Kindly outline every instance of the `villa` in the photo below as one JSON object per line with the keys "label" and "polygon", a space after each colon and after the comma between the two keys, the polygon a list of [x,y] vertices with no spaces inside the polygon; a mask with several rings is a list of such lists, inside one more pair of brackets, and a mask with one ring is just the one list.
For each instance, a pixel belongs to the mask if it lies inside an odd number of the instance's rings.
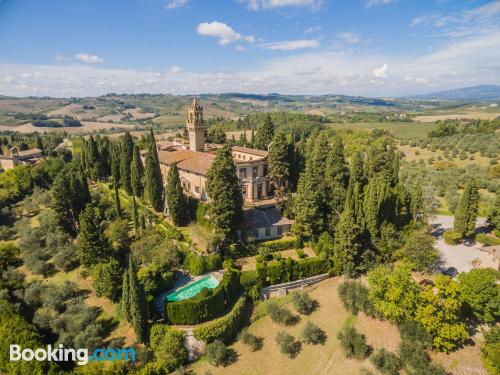
{"label": "villa", "polygon": [[28,150],[19,151],[17,147],[12,147],[6,155],[0,155],[0,163],[3,169],[6,170],[12,169],[16,166],[22,164],[34,164],[40,161],[43,157],[43,151],[37,148],[33,148]]}

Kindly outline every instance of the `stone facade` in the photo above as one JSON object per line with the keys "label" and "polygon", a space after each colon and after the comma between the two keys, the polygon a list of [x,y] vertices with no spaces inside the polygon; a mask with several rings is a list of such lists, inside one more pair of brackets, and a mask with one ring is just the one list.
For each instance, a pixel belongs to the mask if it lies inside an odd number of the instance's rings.
{"label": "stone facade", "polygon": [[23,164],[27,165],[36,163],[43,158],[43,153],[41,149],[35,148],[23,151],[19,151],[16,147],[12,147],[9,152],[4,155],[0,155],[0,162],[2,169],[7,170],[14,168],[17,165]]}

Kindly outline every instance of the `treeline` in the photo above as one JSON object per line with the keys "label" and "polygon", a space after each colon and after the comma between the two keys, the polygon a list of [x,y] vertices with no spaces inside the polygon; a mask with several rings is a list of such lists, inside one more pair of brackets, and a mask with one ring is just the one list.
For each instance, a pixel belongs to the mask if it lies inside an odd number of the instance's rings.
{"label": "treeline", "polygon": [[491,120],[471,119],[450,119],[442,121],[440,120],[436,122],[438,127],[428,133],[428,138],[444,137],[459,134],[494,134],[496,130],[500,129],[500,119]]}

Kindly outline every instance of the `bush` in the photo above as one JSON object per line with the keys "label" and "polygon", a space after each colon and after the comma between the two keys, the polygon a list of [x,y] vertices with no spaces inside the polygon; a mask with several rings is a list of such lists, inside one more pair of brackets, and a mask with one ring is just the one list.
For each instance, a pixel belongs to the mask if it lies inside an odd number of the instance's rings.
{"label": "bush", "polygon": [[231,349],[227,348],[220,340],[215,340],[215,341],[207,345],[206,350],[206,356],[209,363],[217,367],[222,365],[224,367],[235,361],[236,357],[235,352]]}
{"label": "bush", "polygon": [[483,363],[485,367],[490,373],[495,375],[500,374],[500,362],[499,358],[500,352],[500,327],[493,327],[489,331],[484,333],[485,342],[484,346],[481,350],[481,355]]}
{"label": "bush", "polygon": [[279,346],[282,353],[287,355],[291,358],[295,358],[300,352],[301,348],[301,343],[295,339],[292,335],[285,333],[287,332],[279,331],[276,337],[276,341]]}
{"label": "bush", "polygon": [[300,314],[304,315],[308,315],[312,313],[318,306],[318,302],[310,297],[310,295],[306,292],[300,293],[302,292],[294,292],[292,295],[292,301],[295,308]]}
{"label": "bush", "polygon": [[376,314],[375,308],[369,298],[368,288],[363,285],[359,282],[352,280],[347,280],[338,286],[338,291],[345,308],[350,311],[355,315],[360,311],[363,311],[366,315],[371,316],[375,316]]}
{"label": "bush", "polygon": [[188,352],[184,344],[185,334],[183,331],[161,324],[156,324],[151,327],[150,336],[150,345],[155,354],[156,359],[158,366],[164,369],[168,372],[171,372],[187,362]]}
{"label": "bush", "polygon": [[389,352],[383,348],[372,355],[370,359],[375,368],[383,374],[392,375],[398,375],[401,368],[401,360],[393,353]]}
{"label": "bush", "polygon": [[296,249],[296,254],[300,259],[307,258],[307,255],[303,249]]}
{"label": "bush", "polygon": [[248,320],[249,306],[247,296],[242,296],[237,301],[230,312],[224,316],[216,320],[197,326],[193,331],[194,337],[205,342],[208,343],[218,340],[228,343],[236,337],[240,329]]}
{"label": "bush", "polygon": [[429,333],[425,330],[424,326],[420,323],[412,320],[408,320],[400,324],[398,328],[400,332],[401,340],[407,340],[408,342],[412,342],[421,344],[425,348],[431,347],[432,342],[432,338]]}
{"label": "bush", "polygon": [[262,347],[262,338],[260,338],[250,333],[247,328],[244,328],[241,332],[239,336],[239,340],[250,347],[251,351],[257,351],[261,349]]}
{"label": "bush", "polygon": [[304,327],[302,331],[301,336],[302,340],[306,343],[315,345],[319,344],[323,345],[325,342],[327,337],[325,331],[320,328],[316,325],[309,321],[308,321]]}
{"label": "bush", "polygon": [[105,297],[114,302],[119,301],[121,294],[120,286],[122,285],[123,269],[118,261],[114,259],[110,259],[107,263],[100,263],[93,267],[92,272],[93,288],[98,297]]}
{"label": "bush", "polygon": [[257,284],[260,280],[259,276],[257,272],[258,271],[251,270],[253,271],[242,271],[240,275],[240,282],[241,284],[245,289]]}
{"label": "bush", "polygon": [[462,239],[461,235],[453,230],[450,229],[450,230],[445,231],[443,236],[446,244],[453,245],[460,243],[461,239]]}
{"label": "bush", "polygon": [[490,236],[483,234],[477,234],[475,238],[476,238],[477,241],[483,243],[484,245],[491,246],[496,246],[500,245],[500,239]]}
{"label": "bush", "polygon": [[399,354],[406,371],[410,374],[421,375],[446,375],[446,371],[439,366],[432,364],[429,356],[424,347],[421,343],[407,340],[401,340]]}
{"label": "bush", "polygon": [[370,351],[370,347],[366,343],[366,339],[364,335],[358,333],[354,327],[347,327],[338,333],[337,337],[339,340],[343,349],[344,349],[346,356],[350,358],[352,357],[358,359],[364,359],[368,357]]}
{"label": "bush", "polygon": [[173,273],[169,271],[167,267],[160,266],[156,264],[152,264],[151,266],[141,266],[137,273],[138,279],[143,287],[146,294],[151,295],[155,295],[170,289],[174,286]]}
{"label": "bush", "polygon": [[282,324],[286,326],[292,325],[298,322],[298,316],[293,315],[289,309],[279,306],[275,301],[270,301],[267,307],[267,312],[271,318],[272,321],[276,323]]}

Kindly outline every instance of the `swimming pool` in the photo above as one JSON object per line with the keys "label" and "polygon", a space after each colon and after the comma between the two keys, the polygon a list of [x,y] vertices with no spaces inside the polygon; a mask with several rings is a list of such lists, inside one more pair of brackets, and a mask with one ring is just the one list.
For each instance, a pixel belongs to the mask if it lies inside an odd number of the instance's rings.
{"label": "swimming pool", "polygon": [[220,283],[217,279],[211,275],[209,275],[176,291],[171,293],[166,296],[166,300],[170,302],[174,302],[184,300],[193,297],[198,294],[201,290],[205,288],[212,289],[216,287]]}

